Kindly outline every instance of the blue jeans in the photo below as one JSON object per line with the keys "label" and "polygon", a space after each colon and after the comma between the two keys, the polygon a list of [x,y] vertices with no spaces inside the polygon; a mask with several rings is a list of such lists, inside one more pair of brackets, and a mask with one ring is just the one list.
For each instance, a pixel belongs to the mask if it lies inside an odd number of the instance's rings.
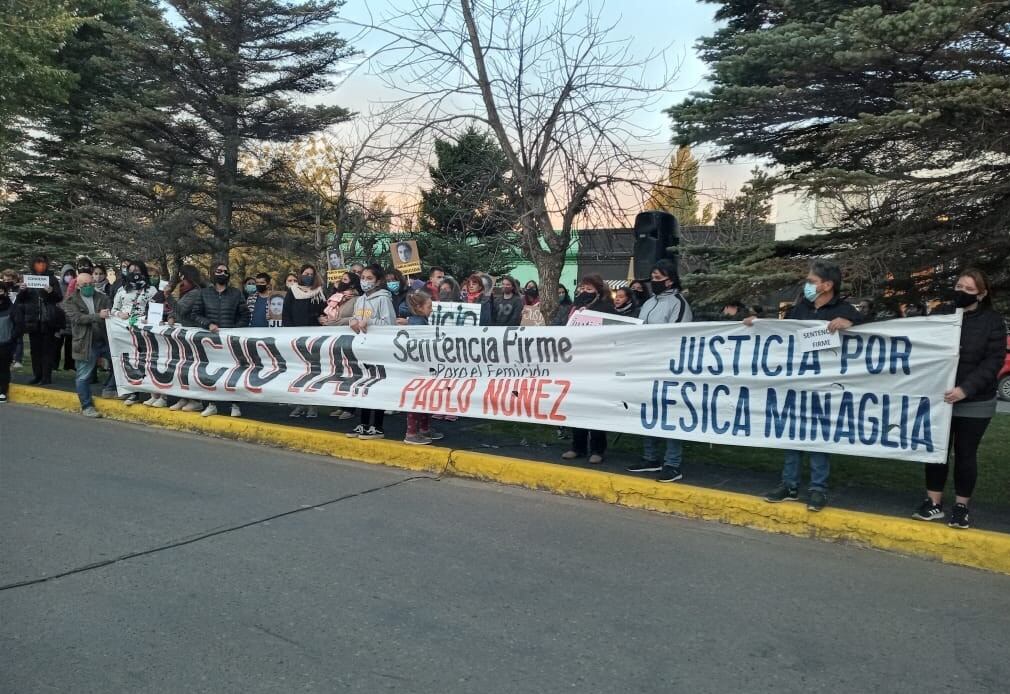
{"label": "blue jeans", "polygon": [[[93,405],[90,381],[99,359],[104,357],[111,367],[112,360],[108,344],[103,343],[99,345],[92,345],[88,360],[79,360],[75,363],[77,367],[76,374],[75,387],[82,409],[87,409]],[[115,387],[114,371],[110,370],[109,376],[102,390]]]}
{"label": "blue jeans", "polygon": [[665,441],[666,443],[665,455],[662,463],[664,467],[669,467],[679,469],[682,461],[682,441],[675,439],[666,439],[658,437],[645,437],[643,448],[643,459],[647,461],[658,461],[658,456],[657,452],[660,444]]}
{"label": "blue jeans", "polygon": [[[818,452],[809,453],[811,470],[809,491],[815,491],[826,492],[830,469],[829,454]],[[802,451],[786,450],[782,478],[782,483],[791,488],[798,488],[800,481],[800,467],[802,460]]]}

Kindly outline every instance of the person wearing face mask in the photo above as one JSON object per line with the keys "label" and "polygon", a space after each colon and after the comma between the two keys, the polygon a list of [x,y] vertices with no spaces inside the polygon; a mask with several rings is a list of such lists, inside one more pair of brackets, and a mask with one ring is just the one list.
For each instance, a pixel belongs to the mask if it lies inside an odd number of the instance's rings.
{"label": "person wearing face mask", "polygon": [[493,317],[493,280],[484,273],[477,272],[470,275],[463,284],[463,300],[468,303],[480,304],[481,312],[478,320],[480,326],[487,326],[492,325]]}
{"label": "person wearing face mask", "polygon": [[[1005,360],[1007,327],[1001,315],[992,308],[992,283],[985,273],[976,269],[966,269],[956,280],[953,306],[963,310],[959,353],[954,387],[945,393],[944,401],[953,405],[951,424],[951,441],[955,498],[948,523],[951,528],[966,529],[971,527],[969,504],[977,480],[978,450],[982,437],[996,412],[997,398],[997,376]],[[950,472],[951,463],[925,465],[926,497],[913,515],[916,519],[928,521],[943,519],[943,491]]]}
{"label": "person wearing face mask", "polygon": [[[9,268],[0,272],[0,285],[6,289],[6,293],[12,305],[12,319],[17,313],[15,307],[21,283],[20,275],[14,270]],[[16,371],[23,369],[23,357],[24,343],[23,339],[18,339],[14,346],[14,351],[12,357],[11,369]]]}
{"label": "person wearing face mask", "polygon": [[[572,448],[561,455],[563,460],[572,460],[588,456],[588,463],[595,465],[603,463],[608,444],[606,431],[582,429],[571,429]],[[613,305],[609,299],[607,287],[599,275],[590,275],[582,278],[577,288],[576,299],[571,308],[571,315],[580,310],[592,310],[613,314]]]}
{"label": "person wearing face mask", "polygon": [[543,326],[547,323],[540,307],[539,288],[536,282],[531,280],[525,285],[523,301],[524,303],[520,324],[522,326]]}
{"label": "person wearing face mask", "polygon": [[99,291],[111,297],[111,286],[107,278],[107,271],[105,266],[101,264],[96,264],[93,269],[92,275],[94,284],[96,291]]}
{"label": "person wearing face mask", "polygon": [[572,301],[569,295],[567,288],[563,286],[559,286],[556,291],[557,296],[558,306],[551,321],[551,325],[556,326],[565,326],[567,322],[572,309]]}
{"label": "person wearing face mask", "polygon": [[53,360],[56,348],[56,333],[65,326],[65,315],[59,305],[63,298],[58,278],[49,271],[49,259],[44,255],[38,255],[33,260],[30,274],[48,277],[48,284],[42,289],[27,288],[23,283],[15,302],[15,319],[29,337],[29,346],[32,362],[33,377],[29,385],[48,385],[52,383]]}
{"label": "person wearing face mask", "polygon": [[571,307],[569,317],[575,312],[581,310],[591,310],[606,313],[614,313],[613,303],[610,298],[610,291],[599,275],[590,275],[582,278],[577,288],[575,298]]}
{"label": "person wearing face mask", "polygon": [[11,365],[14,357],[15,347],[22,339],[21,328],[15,320],[14,304],[11,299],[10,289],[6,282],[0,284],[0,404],[7,402],[9,385],[11,380]]}
{"label": "person wearing face mask", "polygon": [[[193,328],[199,327],[192,317],[192,310],[201,290],[204,286],[199,269],[195,265],[186,264],[179,267],[179,278],[174,293],[170,293],[167,297],[166,307],[171,306],[170,324]],[[201,401],[187,398],[181,398],[168,408],[173,411],[200,412],[205,408]]]}
{"label": "person wearing face mask", "polygon": [[649,286],[649,282],[635,279],[630,284],[630,288],[635,298],[637,306],[641,307],[652,295]]}
{"label": "person wearing face mask", "polygon": [[[198,291],[192,308],[189,314],[191,320],[200,327],[211,332],[217,332],[222,329],[247,328],[249,321],[249,311],[243,291],[229,286],[230,272],[226,263],[216,263],[213,268],[212,285]],[[230,416],[241,417],[241,410],[235,402],[220,402],[222,407],[230,407]],[[205,418],[217,414],[218,408],[214,402],[209,402],[201,413]]]}
{"label": "person wearing face mask", "polygon": [[[826,321],[828,331],[833,333],[863,323],[864,318],[855,307],[841,297],[842,273],[838,265],[824,261],[815,261],[811,266],[804,285],[802,299],[798,300],[786,315],[787,319],[818,321]],[[809,455],[810,461],[810,482],[807,508],[811,511],[820,511],[827,503],[827,488],[830,471],[829,455],[812,451]],[[802,451],[786,450],[782,476],[782,483],[764,497],[770,503],[798,500],[798,492]],[[757,319],[753,316],[749,316],[742,321],[745,326],[752,326]]]}
{"label": "person wearing face mask", "polygon": [[[693,312],[686,298],[682,295],[678,267],[672,260],[660,259],[652,268],[650,278],[650,298],[638,309],[638,317],[645,325],[677,324],[693,321]],[[657,481],[667,483],[682,480],[682,444],[680,440],[658,437],[644,437],[641,461],[625,468],[630,472],[660,472]],[[659,448],[665,441],[665,452],[661,461],[659,457]]]}
{"label": "person wearing face mask", "polygon": [[394,306],[394,310],[397,317],[396,324],[405,326],[410,315],[409,307],[405,301],[410,290],[409,284],[402,272],[394,268],[390,268],[385,271],[386,279],[386,286],[391,295]]}
{"label": "person wearing face mask", "polygon": [[[283,317],[283,327],[318,327],[320,323],[319,319],[326,307],[326,300],[321,279],[315,267],[310,264],[304,264],[301,269],[298,284],[289,288],[284,300]],[[296,418],[303,416],[314,419],[318,416],[317,408],[313,406],[296,406],[290,413],[289,417]]]}
{"label": "person wearing face mask", "polygon": [[[373,264],[363,269],[360,276],[362,295],[355,300],[354,314],[348,326],[356,333],[365,334],[370,327],[391,326],[396,325],[396,317],[393,307],[392,298],[386,287],[384,270],[379,265]],[[347,436],[366,440],[371,439],[384,438],[383,423],[384,411],[359,408],[360,422]]]}
{"label": "person wearing face mask", "polygon": [[255,277],[248,280],[245,289],[247,296],[247,304],[250,316],[249,327],[260,328],[269,327],[268,317],[269,313],[269,304],[271,293],[271,277],[265,273],[258,273]]}
{"label": "person wearing face mask", "polygon": [[[72,340],[70,327],[64,319],[64,327],[56,332],[55,339],[53,364],[55,370],[61,370],[61,358],[63,363],[62,370],[75,370],[75,364],[72,354]],[[66,264],[62,267],[61,276],[61,291],[64,298],[71,296],[75,290],[77,271],[73,265]]]}
{"label": "person wearing face mask", "polygon": [[518,286],[514,278],[506,276],[501,279],[502,286],[501,296],[494,301],[493,308],[493,326],[518,326],[521,322],[524,303],[523,299],[518,292]]}
{"label": "person wearing face mask", "polygon": [[[127,260],[123,260],[120,264],[118,273],[112,282],[112,285],[109,294],[113,299],[120,289],[122,289],[127,283],[127,278],[129,274],[131,261]],[[111,280],[113,278],[106,278]]]}
{"label": "person wearing face mask", "polygon": [[359,276],[346,271],[335,286],[333,294],[328,298],[326,307],[319,319],[320,326],[348,326],[354,315],[354,300],[361,295],[361,285]]}
{"label": "person wearing face mask", "polygon": [[[80,273],[77,278],[77,287],[75,292],[65,300],[64,306],[73,336],[73,355],[78,364],[75,386],[82,412],[86,417],[97,418],[101,416],[93,404],[90,381],[100,357],[112,362],[106,328],[106,319],[110,317],[112,303],[107,296],[95,290],[92,276],[88,273]],[[115,374],[111,371],[103,389],[103,395],[109,392],[115,392]]]}

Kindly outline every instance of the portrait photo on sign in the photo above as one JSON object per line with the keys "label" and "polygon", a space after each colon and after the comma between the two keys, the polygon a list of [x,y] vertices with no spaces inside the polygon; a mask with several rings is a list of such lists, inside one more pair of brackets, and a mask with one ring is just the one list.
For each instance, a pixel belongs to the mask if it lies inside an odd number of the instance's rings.
{"label": "portrait photo on sign", "polygon": [[344,259],[341,250],[336,248],[330,248],[327,253],[327,264],[328,270],[334,271],[343,269],[345,266]]}
{"label": "portrait photo on sign", "polygon": [[421,261],[416,241],[412,240],[404,240],[393,243],[390,248],[390,252],[394,268],[400,271],[406,275],[416,274],[421,272]]}
{"label": "portrait photo on sign", "polygon": [[267,318],[269,327],[278,327],[282,325],[283,317],[283,311],[285,296],[285,292],[275,291],[270,294],[268,305]]}

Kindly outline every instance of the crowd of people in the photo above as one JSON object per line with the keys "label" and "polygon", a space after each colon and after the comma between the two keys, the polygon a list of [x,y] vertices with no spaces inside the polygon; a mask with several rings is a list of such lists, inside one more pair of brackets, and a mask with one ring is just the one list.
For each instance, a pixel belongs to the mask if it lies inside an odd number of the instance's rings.
{"label": "crowd of people", "polygon": [[[30,288],[21,274],[9,269],[0,273],[0,403],[6,402],[12,369],[22,369],[24,339],[27,335],[34,385],[51,385],[54,368],[72,369],[83,415],[100,418],[91,393],[101,365],[108,371],[101,389],[102,398],[121,398],[127,406],[141,405],[213,416],[223,410],[233,417],[242,417],[240,404],[169,398],[117,389],[105,321],[112,316],[135,323],[144,321],[152,304],[161,304],[165,323],[214,331],[237,328],[343,326],[359,334],[379,326],[428,324],[435,302],[461,301],[478,305],[480,326],[565,326],[576,311],[587,310],[635,318],[647,325],[686,323],[695,319],[675,263],[659,259],[647,277],[612,291],[597,274],[580,278],[572,297],[565,286],[557,286],[557,307],[550,316],[542,312],[539,285],[533,280],[522,286],[512,277],[475,272],[459,282],[439,267],[430,267],[426,280],[406,278],[398,269],[355,263],[331,282],[310,263],[284,276],[282,290],[266,272],[247,277],[236,287],[227,263],[216,264],[207,283],[196,266],[183,265],[171,283],[141,260],[123,260],[110,276],[106,267],[85,257],[62,267],[59,276],[51,271],[49,257],[38,255],[25,274],[36,278]],[[978,447],[996,409],[996,378],[1005,356],[1006,324],[992,306],[992,283],[982,271],[964,270],[954,288],[954,306],[965,310],[955,386],[945,393],[945,401],[952,404],[952,464],[925,465],[926,496],[913,515],[924,522],[944,518],[943,489],[953,467],[955,497],[948,524],[957,528],[970,528],[969,503],[977,479]],[[819,261],[812,264],[800,298],[782,317],[825,322],[830,333],[874,319],[872,304],[853,305],[842,293],[842,272],[836,264]],[[679,439],[644,437],[641,460],[627,467],[631,473],[657,473],[659,483],[682,480],[683,448]],[[572,429],[571,448],[562,454],[563,460],[585,459],[591,465],[603,464],[609,440],[606,431]],[[359,419],[347,436],[365,440],[384,438],[384,410],[337,408],[330,414],[338,420]],[[780,484],[764,497],[771,503],[800,500],[802,451],[786,451]],[[806,498],[808,510],[819,511],[828,503],[829,455],[810,452],[810,481]],[[424,446],[443,437],[432,426],[433,415],[408,413],[405,443]],[[762,308],[732,301],[723,308],[723,317],[750,326],[763,314]],[[318,418],[316,406],[295,406],[289,417]],[[927,309],[910,303],[908,315],[923,315]]]}

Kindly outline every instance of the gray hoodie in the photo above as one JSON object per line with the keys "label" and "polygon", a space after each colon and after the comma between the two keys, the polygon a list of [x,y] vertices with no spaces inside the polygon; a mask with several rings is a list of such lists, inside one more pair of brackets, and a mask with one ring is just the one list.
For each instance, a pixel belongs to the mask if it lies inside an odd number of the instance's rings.
{"label": "gray hoodie", "polygon": [[354,305],[354,313],[351,322],[359,321],[371,326],[387,326],[396,324],[396,316],[390,292],[384,288],[380,288],[356,298]]}
{"label": "gray hoodie", "polygon": [[689,322],[693,320],[692,311],[687,301],[681,294],[678,289],[672,289],[651,297],[641,307],[638,316],[645,324],[663,324]]}

